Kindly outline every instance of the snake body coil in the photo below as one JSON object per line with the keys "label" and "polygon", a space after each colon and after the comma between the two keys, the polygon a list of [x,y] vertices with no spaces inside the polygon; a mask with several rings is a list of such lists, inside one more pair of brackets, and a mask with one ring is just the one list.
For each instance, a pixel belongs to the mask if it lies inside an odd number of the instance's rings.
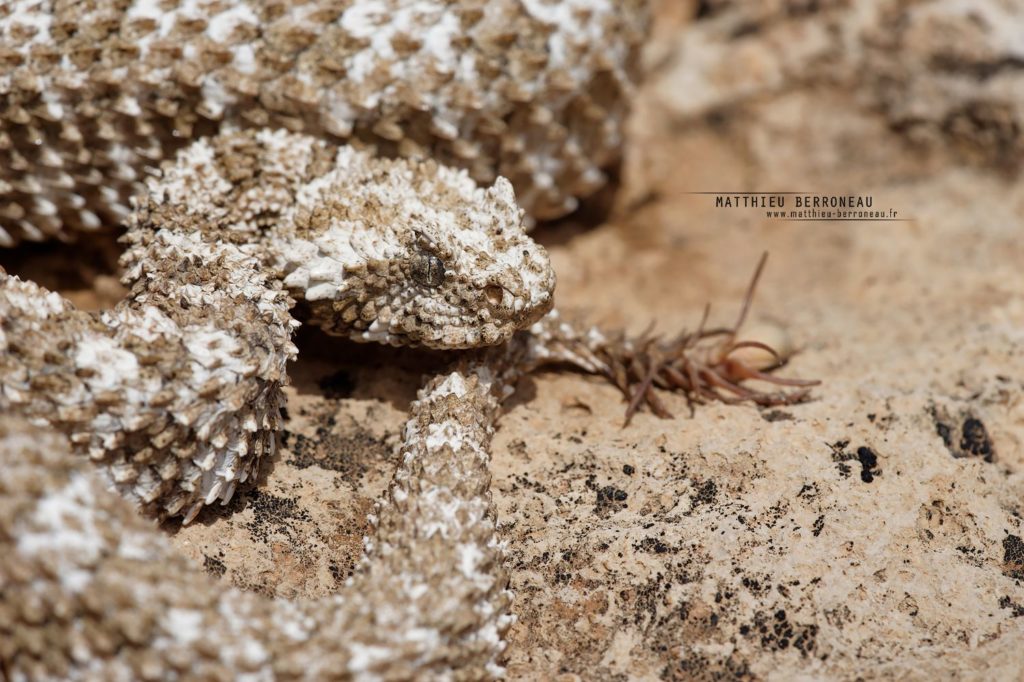
{"label": "snake body coil", "polygon": [[[276,130],[228,134],[193,144],[153,187],[131,218],[123,260],[131,295],[113,310],[95,317],[30,284],[0,274],[0,407],[46,420],[69,436],[76,449],[97,462],[111,485],[157,516],[185,514],[188,521],[206,503],[229,500],[237,483],[245,481],[274,440],[287,361],[293,357],[291,296],[304,301],[321,327],[360,340],[456,348],[498,343],[549,310],[554,279],[545,253],[522,232],[521,216],[507,181],[483,191],[463,174],[434,164],[376,159],[347,147],[338,149],[305,136]],[[430,266],[444,272],[437,282],[431,279]]]}
{"label": "snake body coil", "polygon": [[601,170],[618,156],[633,67],[644,24],[643,1],[585,0],[426,0],[273,0],[269,2],[214,0],[92,0],[85,2],[18,0],[0,7],[0,244],[67,234],[68,230],[96,228],[127,217],[130,197],[141,192],[145,174],[191,140],[230,127],[271,127],[306,132],[320,138],[360,141],[388,155],[427,158],[468,170],[476,181],[489,185],[500,175],[513,181],[521,206],[538,219],[564,214],[605,180]]}
{"label": "snake body coil", "polygon": [[501,349],[430,381],[413,404],[401,464],[389,492],[374,516],[378,536],[368,547],[363,566],[341,594],[312,602],[274,600],[223,586],[173,550],[166,539],[98,479],[86,461],[70,455],[65,439],[20,420],[0,416],[0,546],[7,548],[0,556],[0,662],[11,679],[179,680],[482,679],[500,675],[510,596],[496,538],[489,493],[489,448],[494,412],[515,371],[509,373],[512,352]]}
{"label": "snake body coil", "polygon": [[[603,182],[601,169],[616,158],[644,16],[641,0],[497,0],[420,1],[18,0],[0,7],[0,244],[59,238],[124,222],[126,300],[104,314],[84,314],[52,292],[0,272],[0,531],[0,671],[13,679],[473,679],[499,675],[508,604],[489,495],[488,446],[498,405],[531,345],[513,334],[535,323],[551,308],[554,279],[545,253],[524,234],[527,218],[559,216]],[[430,382],[413,406],[396,478],[378,511],[362,569],[341,596],[306,604],[274,601],[223,587],[186,564],[131,506],[155,516],[193,516],[207,503],[227,501],[274,445],[287,363],[293,356],[291,307],[298,301],[318,327],[357,340],[458,350],[498,344]]]}

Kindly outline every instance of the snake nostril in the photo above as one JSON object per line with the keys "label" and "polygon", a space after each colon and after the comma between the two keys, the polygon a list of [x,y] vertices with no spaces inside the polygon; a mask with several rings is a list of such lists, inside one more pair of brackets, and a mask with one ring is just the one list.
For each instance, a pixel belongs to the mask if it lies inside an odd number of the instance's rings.
{"label": "snake nostril", "polygon": [[489,303],[494,306],[499,306],[502,304],[504,291],[500,286],[491,284],[485,287],[484,290],[484,294]]}

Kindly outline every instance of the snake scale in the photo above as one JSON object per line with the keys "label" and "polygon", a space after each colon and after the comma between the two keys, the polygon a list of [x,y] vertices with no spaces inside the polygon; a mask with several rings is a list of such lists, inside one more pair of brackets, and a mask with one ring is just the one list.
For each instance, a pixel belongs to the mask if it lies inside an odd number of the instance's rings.
{"label": "snake scale", "polygon": [[[90,315],[37,285],[0,272],[0,673],[12,679],[476,679],[500,676],[504,633],[512,620],[489,494],[489,445],[496,409],[533,352],[565,325],[556,319],[530,340],[517,334],[551,309],[554,279],[546,254],[525,235],[529,221],[560,216],[604,182],[603,168],[616,159],[647,17],[642,0],[265,0],[13,0],[0,6],[0,244],[74,238],[123,222],[127,299],[111,310]],[[226,502],[274,447],[287,362],[294,356],[292,307],[297,301],[325,331],[359,340],[475,351],[426,384],[413,404],[394,481],[376,509],[361,569],[340,595],[313,602],[274,601],[226,587],[187,563],[143,516],[192,518],[206,503]]]}

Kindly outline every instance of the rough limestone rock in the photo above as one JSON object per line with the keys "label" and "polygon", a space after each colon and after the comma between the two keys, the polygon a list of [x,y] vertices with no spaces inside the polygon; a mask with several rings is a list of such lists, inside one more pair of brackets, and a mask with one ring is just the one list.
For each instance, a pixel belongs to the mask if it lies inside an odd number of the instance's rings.
{"label": "rough limestone rock", "polygon": [[1018,1],[966,3],[955,0],[931,0],[909,3],[896,0],[854,0],[746,2],[729,0],[705,3],[684,37],[664,52],[662,65],[671,88],[663,88],[662,100],[681,116],[691,117],[759,106],[760,102],[810,87],[822,93],[844,92],[853,107],[881,115],[886,124],[918,149],[951,151],[961,159],[1014,172],[1019,170],[1024,156],[1024,32],[1024,4]]}

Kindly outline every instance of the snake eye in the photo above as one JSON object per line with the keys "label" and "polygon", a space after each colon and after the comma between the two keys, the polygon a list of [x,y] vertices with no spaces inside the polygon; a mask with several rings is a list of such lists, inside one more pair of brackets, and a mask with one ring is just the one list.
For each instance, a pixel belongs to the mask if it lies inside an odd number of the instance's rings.
{"label": "snake eye", "polygon": [[441,285],[444,279],[445,273],[445,267],[443,261],[435,255],[434,254],[420,254],[413,262],[412,273],[415,280],[420,284],[431,288],[435,288]]}

